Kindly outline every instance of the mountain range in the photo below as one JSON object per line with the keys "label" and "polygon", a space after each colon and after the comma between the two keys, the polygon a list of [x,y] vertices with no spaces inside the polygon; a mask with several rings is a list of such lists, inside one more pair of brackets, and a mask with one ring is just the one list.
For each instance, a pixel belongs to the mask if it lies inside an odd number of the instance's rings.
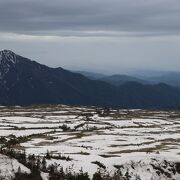
{"label": "mountain range", "polygon": [[134,75],[135,76],[130,75],[122,74],[106,75],[102,74],[83,71],[79,71],[79,73],[83,74],[85,76],[90,79],[95,80],[100,80],[106,82],[107,82],[110,84],[118,86],[128,82],[138,82],[142,84],[147,84],[151,85],[154,84],[163,83],[172,86],[176,87],[180,87],[180,72],[163,72],[163,74],[162,75],[148,76],[144,76],[142,75],[141,77]]}
{"label": "mountain range", "polygon": [[0,105],[20,105],[43,104],[57,104],[80,105],[86,105],[109,106],[124,108],[163,108],[180,107],[180,92],[179,88],[173,87],[162,83],[153,85],[149,84],[143,84],[139,82],[125,82],[117,86],[111,83],[105,82],[102,79],[98,80],[92,80],[79,73],[71,72],[60,67],[54,68],[49,67],[16,54],[9,50],[0,51]]}

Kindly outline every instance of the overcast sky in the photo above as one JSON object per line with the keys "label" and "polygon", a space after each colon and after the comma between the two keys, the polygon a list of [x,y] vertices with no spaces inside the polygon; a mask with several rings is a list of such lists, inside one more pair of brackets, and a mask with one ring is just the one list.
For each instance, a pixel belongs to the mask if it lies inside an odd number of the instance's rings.
{"label": "overcast sky", "polygon": [[0,0],[0,49],[10,49],[17,53],[30,58],[44,64],[54,67],[60,66],[65,68],[72,69],[89,70],[97,72],[119,73],[123,73],[129,70],[140,69],[167,70],[180,70],[180,0],[50,0]]}

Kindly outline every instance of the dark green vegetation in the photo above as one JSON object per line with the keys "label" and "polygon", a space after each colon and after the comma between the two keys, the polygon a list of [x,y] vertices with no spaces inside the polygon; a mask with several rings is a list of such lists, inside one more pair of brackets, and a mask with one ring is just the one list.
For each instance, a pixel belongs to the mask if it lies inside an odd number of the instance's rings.
{"label": "dark green vegetation", "polygon": [[1,77],[0,80],[0,104],[7,105],[15,105],[44,104],[68,104],[87,105],[110,106],[114,106],[124,108],[157,108],[180,107],[180,89],[163,84],[153,85],[145,85],[135,82],[131,82],[123,84],[120,86],[114,86],[102,81],[91,80],[80,74],[71,72],[60,68],[51,68],[15,54],[13,52],[5,50],[0,52],[1,57],[0,66]]}

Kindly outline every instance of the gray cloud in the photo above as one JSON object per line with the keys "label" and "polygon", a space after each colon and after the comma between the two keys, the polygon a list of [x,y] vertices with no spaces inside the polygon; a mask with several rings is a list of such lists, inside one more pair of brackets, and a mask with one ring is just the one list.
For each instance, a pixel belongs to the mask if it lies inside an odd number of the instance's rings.
{"label": "gray cloud", "polygon": [[98,36],[102,36],[110,35],[108,36],[129,35],[144,35],[142,36],[151,35],[180,35],[180,25],[179,21],[180,17],[180,2],[177,0],[108,0],[33,0],[6,0],[4,1],[0,1],[0,32],[6,32],[24,34],[54,35],[69,36],[90,36],[94,35]]}
{"label": "gray cloud", "polygon": [[180,64],[180,22],[180,0],[0,0],[0,49],[10,49],[19,54],[30,58],[47,65],[55,67],[60,66],[72,69],[88,70],[101,72],[116,73],[124,73],[132,69],[174,70],[179,70]]}

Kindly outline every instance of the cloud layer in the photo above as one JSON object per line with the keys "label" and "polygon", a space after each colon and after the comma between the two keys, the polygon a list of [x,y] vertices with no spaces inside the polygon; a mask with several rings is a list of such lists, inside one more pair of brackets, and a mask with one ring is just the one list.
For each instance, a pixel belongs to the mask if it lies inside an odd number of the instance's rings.
{"label": "cloud layer", "polygon": [[124,73],[130,69],[179,70],[180,64],[180,0],[0,0],[0,49],[11,49],[17,53],[54,67],[61,66],[66,68],[95,71],[99,72],[120,73]]}
{"label": "cloud layer", "polygon": [[50,0],[6,0],[4,1],[0,1],[0,31],[3,32],[23,34],[50,35],[73,36],[138,36],[161,35],[180,35],[180,25],[179,21],[180,17],[180,4],[179,0]]}

